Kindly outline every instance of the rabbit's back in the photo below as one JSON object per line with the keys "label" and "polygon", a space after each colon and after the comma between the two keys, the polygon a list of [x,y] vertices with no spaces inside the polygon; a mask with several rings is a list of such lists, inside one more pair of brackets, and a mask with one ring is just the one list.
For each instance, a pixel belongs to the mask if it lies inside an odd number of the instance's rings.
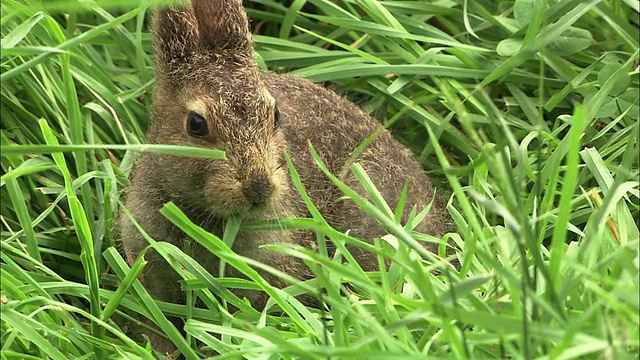
{"label": "rabbit's back", "polygon": [[344,195],[319,169],[310,153],[309,144],[313,146],[331,172],[362,195],[367,194],[348,168],[352,155],[369,136],[380,130],[374,141],[369,144],[355,160],[362,165],[390,207],[394,210],[406,181],[408,182],[408,194],[403,219],[405,221],[414,204],[419,212],[435,198],[434,204],[426,220],[416,229],[440,237],[450,229],[451,220],[440,197],[435,195],[435,191],[424,171],[411,152],[391,136],[388,130],[382,130],[379,121],[364,113],[358,106],[335,93],[305,79],[289,75],[265,73],[262,78],[280,108],[282,126],[290,155],[306,189],[314,203],[331,224],[339,230],[345,231],[369,241],[386,233],[377,222],[365,214],[352,201],[336,201]]}

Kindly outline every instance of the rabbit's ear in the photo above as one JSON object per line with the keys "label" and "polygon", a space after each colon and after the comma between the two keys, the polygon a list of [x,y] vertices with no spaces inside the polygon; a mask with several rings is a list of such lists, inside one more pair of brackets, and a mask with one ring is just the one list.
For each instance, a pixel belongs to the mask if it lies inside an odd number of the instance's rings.
{"label": "rabbit's ear", "polygon": [[252,50],[252,42],[247,17],[241,0],[192,0],[192,5],[195,16],[197,20],[201,44],[205,48],[215,53],[219,52],[230,51],[239,55],[244,55],[251,56]]}
{"label": "rabbit's ear", "polygon": [[182,4],[177,8],[155,8],[152,15],[152,30],[154,49],[158,64],[162,69],[172,64],[187,62],[186,61],[193,53],[197,52],[199,40],[198,35],[197,22],[192,10]]}

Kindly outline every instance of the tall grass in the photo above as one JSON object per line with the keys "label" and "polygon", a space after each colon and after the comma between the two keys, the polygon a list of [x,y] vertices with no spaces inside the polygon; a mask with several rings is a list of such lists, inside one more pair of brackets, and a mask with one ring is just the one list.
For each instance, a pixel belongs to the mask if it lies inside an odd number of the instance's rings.
{"label": "tall grass", "polygon": [[[441,181],[439,191],[452,195],[448,207],[457,229],[440,240],[455,242],[461,250],[448,258],[442,245],[439,258],[416,251],[414,243],[429,236],[411,232],[411,224],[399,224],[357,164],[350,168],[373,193],[372,204],[352,193],[332,173],[325,174],[391,232],[370,249],[393,263],[387,271],[364,273],[343,245],[359,241],[330,228],[307,198],[312,219],[288,219],[279,224],[230,222],[222,239],[202,231],[170,203],[161,212],[227,263],[243,272],[249,280],[214,277],[175,246],[148,239],[183,275],[188,305],[155,302],[136,278],[146,263],[141,258],[130,267],[119,254],[113,228],[115,215],[123,209],[119,198],[138,150],[219,157],[216,151],[194,154],[192,149],[143,145],[153,83],[151,47],[147,26],[149,1],[2,1],[1,156],[2,359],[147,358],[158,356],[137,333],[139,315],[153,320],[188,360],[212,350],[222,358],[277,359],[414,359],[438,358],[636,359],[639,350],[639,242],[638,3],[630,0],[402,1],[253,1],[248,4],[260,66],[273,71],[290,72],[325,84],[356,102],[387,125],[398,138],[412,148],[429,173]],[[312,229],[321,235],[317,252],[284,244],[272,248],[305,259],[318,278],[302,284],[281,273],[295,285],[283,290],[269,286],[253,268],[265,266],[232,253],[228,245],[241,225],[250,230],[281,226]],[[272,296],[265,312],[258,312],[225,288],[261,288]],[[302,292],[323,296],[324,310],[306,308],[294,297]],[[185,336],[165,318],[177,315],[186,319]],[[326,256],[326,242],[333,242],[340,251],[334,259]],[[303,197],[305,190],[293,167],[292,177]],[[459,269],[447,265],[456,259]],[[199,298],[205,308],[193,306]]]}

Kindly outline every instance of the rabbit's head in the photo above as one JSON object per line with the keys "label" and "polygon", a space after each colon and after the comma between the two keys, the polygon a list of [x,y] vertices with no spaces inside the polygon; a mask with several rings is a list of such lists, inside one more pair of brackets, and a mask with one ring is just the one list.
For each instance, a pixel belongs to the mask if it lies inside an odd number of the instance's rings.
{"label": "rabbit's head", "polygon": [[286,166],[282,166],[284,162],[285,140],[279,128],[279,113],[275,100],[261,81],[259,72],[253,57],[253,47],[246,16],[240,0],[193,0],[181,7],[156,9],[153,15],[152,27],[156,64],[156,82],[152,112],[153,121],[148,134],[148,141],[152,143],[196,146],[220,149],[226,152],[226,159],[203,159],[169,156],[155,156],[153,166],[160,186],[169,193],[170,198],[193,211],[205,213],[220,218],[267,209],[277,203],[288,185]]}

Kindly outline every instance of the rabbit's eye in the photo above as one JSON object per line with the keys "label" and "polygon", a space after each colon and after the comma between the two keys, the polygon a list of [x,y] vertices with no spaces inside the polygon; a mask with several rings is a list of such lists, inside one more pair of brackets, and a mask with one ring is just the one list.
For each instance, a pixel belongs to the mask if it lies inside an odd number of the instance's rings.
{"label": "rabbit's eye", "polygon": [[187,121],[187,130],[190,135],[196,137],[203,137],[207,135],[208,131],[206,120],[200,115],[194,112],[190,112]]}
{"label": "rabbit's eye", "polygon": [[274,126],[275,128],[279,127],[280,123],[280,113],[278,107],[276,106],[274,110]]}

